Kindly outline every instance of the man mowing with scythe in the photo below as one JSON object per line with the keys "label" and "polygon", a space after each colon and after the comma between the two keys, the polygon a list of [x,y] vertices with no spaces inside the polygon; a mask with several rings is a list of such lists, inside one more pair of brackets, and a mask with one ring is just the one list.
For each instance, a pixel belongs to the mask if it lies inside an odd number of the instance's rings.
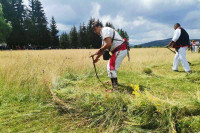
{"label": "man mowing with scythe", "polygon": [[[96,54],[96,58],[94,59],[93,63],[97,63],[98,62],[100,57],[103,55],[104,60],[110,60],[107,65],[108,78],[109,76],[111,79],[113,89],[109,92],[115,91],[113,90],[118,90],[117,71],[124,58],[126,57],[128,51],[127,50],[127,44],[125,40],[121,37],[117,31],[109,27],[103,27],[101,23],[97,21],[92,24],[92,26],[94,33],[102,37],[102,47],[96,52],[91,56],[95,56]],[[112,56],[110,57],[109,52],[110,50],[112,54]]]}
{"label": "man mowing with scythe", "polygon": [[178,71],[178,67],[180,62],[181,62],[184,69],[186,73],[191,73],[191,70],[188,62],[186,58],[186,51],[190,45],[189,38],[189,36],[187,32],[183,29],[179,23],[177,23],[174,25],[174,29],[175,29],[174,35],[171,42],[166,46],[164,47],[168,47],[167,48],[172,45],[173,48],[175,48],[176,52],[174,59],[172,70],[174,71]]}

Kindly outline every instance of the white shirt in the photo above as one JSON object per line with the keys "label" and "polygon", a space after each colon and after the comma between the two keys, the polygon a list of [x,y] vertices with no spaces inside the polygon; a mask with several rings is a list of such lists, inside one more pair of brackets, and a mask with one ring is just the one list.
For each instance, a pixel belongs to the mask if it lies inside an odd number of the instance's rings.
{"label": "white shirt", "polygon": [[197,40],[195,43],[196,47],[197,46],[200,44]]}
{"label": "white shirt", "polygon": [[181,28],[180,27],[178,28],[174,31],[174,35],[173,36],[172,41],[176,42],[179,38],[181,34]]}
{"label": "white shirt", "polygon": [[124,40],[119,34],[117,31],[109,27],[103,27],[101,30],[101,34],[100,32],[102,39],[102,45],[106,44],[105,43],[105,41],[104,40],[109,37],[110,37],[112,41],[113,36],[114,31],[115,33],[115,37],[113,38],[117,40],[113,40],[110,51],[112,51],[117,47],[121,45],[124,41]]}

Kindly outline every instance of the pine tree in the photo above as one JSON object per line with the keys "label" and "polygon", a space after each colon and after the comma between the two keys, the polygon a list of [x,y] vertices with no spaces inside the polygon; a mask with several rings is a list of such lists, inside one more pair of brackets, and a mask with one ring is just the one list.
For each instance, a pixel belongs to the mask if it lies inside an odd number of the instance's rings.
{"label": "pine tree", "polygon": [[3,1],[4,5],[3,8],[6,8],[2,11],[5,11],[5,17],[7,17],[6,19],[11,22],[12,27],[12,31],[6,42],[7,42],[8,46],[11,48],[23,47],[26,43],[26,40],[24,39],[25,33],[24,26],[23,28],[25,12],[24,6],[22,0],[13,0],[7,1],[9,0],[5,0]]}
{"label": "pine tree", "polygon": [[0,43],[5,42],[11,31],[11,26],[7,23],[6,22],[3,16],[2,7],[0,3]]}
{"label": "pine tree", "polygon": [[[88,23],[87,30],[87,38],[89,42],[88,44],[88,48],[97,48],[101,47],[102,41],[100,36],[94,33],[92,28],[90,27],[92,27],[92,23],[96,21],[95,20],[94,18],[91,18]],[[97,21],[99,21],[98,19]]]}
{"label": "pine tree", "polygon": [[128,42],[129,38],[129,37],[126,31],[124,31],[124,38],[128,39],[127,40]]}
{"label": "pine tree", "polygon": [[67,36],[69,35],[65,32],[61,34],[60,39],[60,47],[64,49],[69,48],[70,48],[69,36]]}
{"label": "pine tree", "polygon": [[85,25],[84,22],[82,26],[80,23],[79,32],[79,41],[80,47],[85,48],[87,48],[88,41],[87,40],[87,30]]}
{"label": "pine tree", "polygon": [[129,37],[127,33],[127,32],[122,29],[117,29],[118,32],[122,38],[126,38],[127,40],[128,43],[129,41]]}
{"label": "pine tree", "polygon": [[11,25],[14,20],[14,15],[15,17],[14,10],[14,9],[12,5],[11,6],[11,1],[5,0],[1,0],[0,2],[1,2],[3,9],[2,8],[4,18],[6,19],[6,22],[10,21],[11,23]]}
{"label": "pine tree", "polygon": [[23,27],[25,31],[25,35],[24,38],[26,41],[26,48],[29,48],[30,45],[33,44],[33,35],[31,35],[35,32],[32,32],[32,29],[34,29],[30,16],[30,9],[29,11],[28,7],[25,8],[26,13],[24,19],[24,23]]}
{"label": "pine tree", "polygon": [[51,44],[52,48],[59,48],[59,36],[57,35],[59,31],[57,29],[56,23],[54,18],[53,16],[51,21],[50,28],[51,40]]}
{"label": "pine tree", "polygon": [[30,15],[31,21],[33,26],[32,26],[31,30],[33,34],[32,35],[33,40],[32,41],[33,44],[31,45],[34,45],[40,48],[46,48],[50,46],[50,32],[48,28],[47,27],[48,22],[47,21],[42,5],[40,1],[38,0],[29,0],[30,5],[29,5],[31,9],[30,10]]}
{"label": "pine tree", "polygon": [[70,32],[69,39],[70,37],[70,48],[78,48],[78,34],[75,26],[73,26]]}
{"label": "pine tree", "polygon": [[114,29],[114,27],[112,23],[108,22],[106,23],[106,27],[110,27]]}

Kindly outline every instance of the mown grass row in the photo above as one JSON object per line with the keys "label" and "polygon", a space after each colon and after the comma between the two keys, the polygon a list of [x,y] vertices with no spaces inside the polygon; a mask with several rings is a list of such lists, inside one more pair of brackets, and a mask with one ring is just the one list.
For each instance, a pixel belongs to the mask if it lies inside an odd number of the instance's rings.
{"label": "mown grass row", "polygon": [[[82,75],[67,73],[64,78],[60,80],[60,86],[54,89],[54,93],[74,109],[71,113],[74,117],[82,119],[83,123],[83,126],[97,127],[104,132],[145,132],[149,131],[166,132],[196,132],[200,131],[200,84],[199,86],[200,70],[197,65],[200,65],[200,60],[193,63],[192,68],[196,70],[191,74],[187,74],[183,72],[179,73],[175,73],[168,70],[168,75],[159,73],[153,68],[149,68],[137,73],[123,70],[119,73],[119,81],[121,82],[120,91],[109,94],[106,93],[104,87],[95,78],[94,74],[90,73],[87,75]],[[137,95],[133,94],[134,88],[131,84],[140,85],[140,90]],[[106,73],[105,71],[99,70],[102,80],[107,81],[105,77]],[[165,65],[163,71],[169,67]]]}

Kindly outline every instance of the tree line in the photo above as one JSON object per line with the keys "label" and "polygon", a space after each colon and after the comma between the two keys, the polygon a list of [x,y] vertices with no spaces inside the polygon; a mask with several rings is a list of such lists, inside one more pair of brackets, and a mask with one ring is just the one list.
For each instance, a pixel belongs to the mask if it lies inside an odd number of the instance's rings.
{"label": "tree line", "polygon": [[[1,38],[0,42],[4,42],[7,44],[7,48],[11,49],[24,48],[24,49],[31,48],[37,49],[52,48],[99,48],[101,45],[101,39],[98,35],[94,34],[91,28],[93,22],[96,21],[94,18],[90,18],[87,25],[81,23],[79,27],[73,26],[69,33],[64,32],[59,36],[58,34],[59,32],[57,28],[56,22],[53,16],[52,16],[49,27],[48,22],[43,8],[41,2],[38,0],[29,0],[29,6],[24,5],[22,0],[0,0],[0,38]],[[129,38],[127,32],[122,29],[117,29],[120,34],[124,37]],[[113,27],[112,23],[107,22],[105,26]],[[3,8],[1,9],[1,4]]]}
{"label": "tree line", "polygon": [[[92,27],[92,23],[100,20],[95,20],[94,18],[90,18],[90,19],[87,25],[86,25],[83,23],[82,22],[77,30],[76,26],[73,26],[68,34],[65,32],[61,34],[60,39],[60,47],[63,48],[99,48],[101,46],[102,42],[101,37],[94,33],[91,27]],[[117,29],[117,30],[121,35],[124,39],[125,38],[129,39],[127,32],[122,29]],[[105,25],[106,27],[110,27],[114,28],[114,25],[113,27],[112,23],[107,22]]]}

